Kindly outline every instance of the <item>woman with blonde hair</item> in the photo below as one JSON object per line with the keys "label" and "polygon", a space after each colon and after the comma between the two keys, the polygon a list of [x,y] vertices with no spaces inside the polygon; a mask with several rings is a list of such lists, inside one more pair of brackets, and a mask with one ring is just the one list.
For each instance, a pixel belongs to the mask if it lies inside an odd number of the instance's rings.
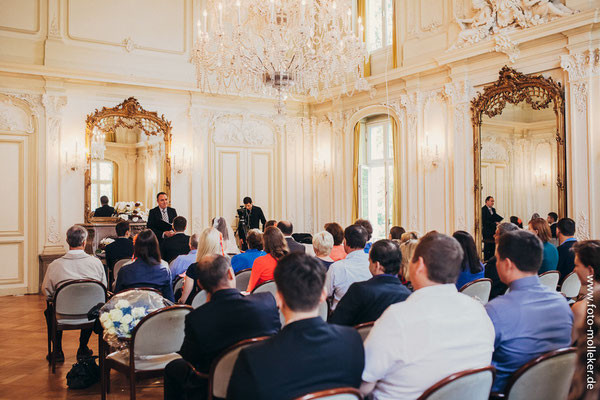
{"label": "woman with blonde hair", "polygon": [[542,263],[538,271],[538,275],[551,270],[556,270],[558,265],[559,256],[557,248],[549,242],[552,238],[550,227],[546,219],[542,218],[536,218],[529,221],[528,226],[528,230],[537,235],[543,244],[543,254]]}
{"label": "woman with blonde hair", "polygon": [[271,226],[264,231],[263,238],[263,250],[268,254],[256,258],[253,264],[249,283],[247,288],[247,292],[252,292],[256,286],[267,281],[274,279],[273,274],[278,261],[280,259],[289,252],[288,246],[283,234],[277,227]]}
{"label": "woman with blonde hair", "polygon": [[407,232],[406,232],[401,235],[400,242],[402,243],[406,242],[410,240],[419,240],[420,236],[419,232],[415,231],[409,231]]}
{"label": "woman with blonde hair", "polygon": [[211,227],[206,229],[199,235],[197,252],[196,257],[196,263],[190,265],[187,269],[181,298],[179,299],[179,303],[184,304],[191,304],[192,298],[201,290],[197,283],[198,275],[198,262],[206,255],[214,254],[225,255],[223,245],[222,234],[216,229]]}
{"label": "woman with blonde hair", "polygon": [[400,268],[399,277],[402,283],[406,286],[412,291],[412,286],[410,283],[409,264],[413,256],[415,250],[419,240],[413,239],[409,239],[400,244],[400,248],[402,256],[402,259]]}

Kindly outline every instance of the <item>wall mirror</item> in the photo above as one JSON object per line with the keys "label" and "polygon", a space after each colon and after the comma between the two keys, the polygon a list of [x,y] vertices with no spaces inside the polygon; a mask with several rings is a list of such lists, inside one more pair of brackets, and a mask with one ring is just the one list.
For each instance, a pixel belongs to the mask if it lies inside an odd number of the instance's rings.
{"label": "wall mirror", "polygon": [[[475,231],[480,245],[485,242],[493,243],[494,222],[482,214],[489,209],[484,208],[486,198],[491,195],[495,201],[494,207],[503,222],[510,222],[510,217],[514,216],[522,220],[525,229],[534,212],[545,218],[549,212],[556,212],[561,217],[566,216],[565,167],[564,94],[560,84],[542,76],[527,76],[505,66],[500,72],[499,80],[487,87],[472,101],[471,107],[474,130],[475,190]],[[484,258],[489,258],[491,254],[484,254]]]}
{"label": "wall mirror", "polygon": [[[170,157],[171,135],[171,123],[156,113],[144,110],[135,98],[131,97],[113,108],[104,108],[87,116],[86,125],[87,168],[85,174],[85,214],[86,222],[113,221],[115,217],[99,217],[94,215],[94,211],[100,207],[100,196],[107,196],[111,207],[120,202],[141,203],[136,212],[144,212],[154,206],[156,193],[163,191],[170,195],[170,182],[171,164]],[[133,210],[129,208],[123,213],[130,214]]]}

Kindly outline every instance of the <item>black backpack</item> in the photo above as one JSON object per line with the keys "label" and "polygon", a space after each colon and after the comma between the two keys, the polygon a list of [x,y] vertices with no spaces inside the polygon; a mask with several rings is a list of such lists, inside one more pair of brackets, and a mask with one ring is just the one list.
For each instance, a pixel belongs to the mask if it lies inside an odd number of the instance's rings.
{"label": "black backpack", "polygon": [[72,369],[66,374],[67,382],[67,386],[72,389],[83,389],[91,386],[100,380],[100,371],[99,367],[96,363],[95,360],[98,356],[91,356],[79,359],[77,363],[73,364]]}

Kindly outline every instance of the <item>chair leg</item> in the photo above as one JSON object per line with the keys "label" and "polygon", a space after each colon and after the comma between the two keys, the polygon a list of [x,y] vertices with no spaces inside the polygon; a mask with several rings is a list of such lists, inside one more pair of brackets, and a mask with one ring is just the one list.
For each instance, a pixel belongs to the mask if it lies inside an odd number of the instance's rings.
{"label": "chair leg", "polygon": [[136,396],[136,377],[135,372],[132,372],[130,375],[130,400],[135,400]]}
{"label": "chair leg", "polygon": [[50,354],[50,359],[51,371],[53,375],[55,373],[56,357],[55,351],[57,347],[56,342],[56,327],[53,323],[52,332],[52,351]]}
{"label": "chair leg", "polygon": [[98,341],[99,363],[100,374],[101,394],[101,400],[106,400],[106,396],[107,392],[106,387],[106,376],[104,356],[104,347],[102,337],[101,335],[98,335]]}

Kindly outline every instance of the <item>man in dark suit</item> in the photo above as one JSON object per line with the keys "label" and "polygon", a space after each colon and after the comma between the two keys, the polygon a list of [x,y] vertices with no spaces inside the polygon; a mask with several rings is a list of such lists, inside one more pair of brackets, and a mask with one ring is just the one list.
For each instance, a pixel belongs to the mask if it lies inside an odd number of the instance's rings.
{"label": "man in dark suit", "polygon": [[293,232],[293,224],[288,221],[278,221],[277,226],[283,234],[287,243],[290,253],[295,252],[306,253],[306,247],[297,241],[291,236]]}
{"label": "man in dark suit", "polygon": [[[484,277],[492,280],[490,296],[490,300],[505,293],[508,288],[508,286],[502,282],[499,276],[496,265],[496,256],[490,258],[485,265],[484,273]],[[497,244],[500,236],[508,232],[519,230],[518,226],[509,222],[501,222],[497,227],[494,236],[495,244]]]}
{"label": "man in dark suit", "polygon": [[569,218],[563,218],[558,221],[556,230],[560,245],[557,248],[559,255],[557,269],[560,273],[560,281],[564,280],[565,277],[574,270],[574,253],[571,248],[576,242],[575,236],[576,227],[575,222]]}
{"label": "man in dark suit", "polygon": [[188,254],[190,251],[189,240],[190,242],[190,236],[186,235],[185,232],[187,221],[183,216],[176,216],[173,221],[173,229],[175,233],[173,236],[165,238],[160,244],[161,256],[162,259],[169,263],[178,256],[184,254]]}
{"label": "man in dark suit", "polygon": [[206,399],[208,386],[206,378],[213,360],[228,347],[242,340],[255,337],[275,335],[281,327],[276,301],[270,293],[261,293],[244,296],[236,289],[235,276],[228,258],[220,255],[209,255],[202,258],[198,269],[199,275],[198,283],[207,291],[207,302],[186,316],[185,323],[185,336],[180,352],[182,358],[171,362],[165,367],[165,399]]}
{"label": "man in dark suit", "polygon": [[504,218],[497,214],[494,205],[495,201],[492,196],[488,196],[485,201],[485,204],[482,208],[481,214],[482,234],[484,245],[483,252],[485,261],[486,261],[493,257],[495,252],[495,247],[494,234],[498,223]]}
{"label": "man in dark suit", "polygon": [[172,223],[177,214],[176,210],[174,208],[168,207],[169,201],[167,194],[163,192],[157,193],[157,200],[158,206],[150,210],[148,215],[147,228],[153,231],[160,243],[165,237],[169,237],[174,235],[172,228]]}
{"label": "man in dark suit", "polygon": [[291,253],[280,259],[274,273],[277,290],[276,298],[287,323],[280,333],[267,340],[243,349],[237,359],[229,385],[227,398],[232,400],[273,399],[292,399],[316,391],[348,386],[358,388],[361,382],[361,376],[364,365],[364,352],[362,342],[356,329],[327,323],[318,316],[318,306],[326,297],[324,287],[326,272],[325,268],[316,258],[300,253]]}
{"label": "man in dark suit", "polygon": [[109,201],[108,197],[104,195],[100,198],[101,207],[97,208],[94,212],[94,217],[110,217],[114,215],[116,210],[112,207],[108,205]]}
{"label": "man in dark suit", "polygon": [[254,229],[260,229],[260,224],[262,221],[263,228],[263,232],[265,228],[266,219],[263,212],[261,208],[253,205],[252,199],[250,197],[246,197],[243,199],[244,207],[243,214],[246,221],[244,226],[242,219],[239,220],[237,232],[242,244],[242,250],[246,252],[247,248],[246,238],[245,236],[249,230]]}
{"label": "man in dark suit", "polygon": [[352,326],[377,320],[390,305],[404,301],[412,292],[399,281],[398,274],[402,258],[400,247],[396,242],[389,240],[379,240],[372,245],[369,255],[369,269],[373,277],[366,281],[353,283],[340,301],[329,319],[329,323]]}
{"label": "man in dark suit", "polygon": [[134,250],[133,246],[133,242],[130,238],[130,225],[128,221],[121,221],[116,224],[115,230],[116,228],[117,239],[112,243],[106,246],[105,251],[107,268],[110,273],[109,282],[109,286],[110,288],[114,279],[112,275],[116,262],[122,259],[131,259]]}

